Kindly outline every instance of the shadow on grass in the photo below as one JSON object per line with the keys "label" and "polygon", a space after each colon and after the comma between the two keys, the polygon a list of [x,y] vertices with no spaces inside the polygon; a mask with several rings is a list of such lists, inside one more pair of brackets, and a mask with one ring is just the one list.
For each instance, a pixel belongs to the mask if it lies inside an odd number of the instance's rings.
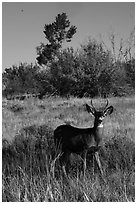
{"label": "shadow on grass", "polygon": [[15,173],[15,172],[19,166],[20,167],[26,172],[30,172],[34,174],[41,173],[39,172],[44,173],[45,171],[44,165],[46,164],[47,160],[51,160],[54,153],[53,130],[47,126],[46,125],[38,126],[34,125],[21,129],[20,131],[15,137],[12,143],[10,143],[6,140],[5,139],[3,140],[2,157],[3,163],[2,168],[3,166],[3,171],[6,175]]}
{"label": "shadow on grass", "polygon": [[103,155],[103,160],[105,164],[106,173],[108,173],[109,174],[117,169],[119,169],[122,171],[134,172],[135,168],[135,145],[134,141],[133,141],[125,135],[121,136],[121,134],[117,134],[117,135],[113,137],[108,141],[106,142],[104,147],[103,148],[102,157]]}

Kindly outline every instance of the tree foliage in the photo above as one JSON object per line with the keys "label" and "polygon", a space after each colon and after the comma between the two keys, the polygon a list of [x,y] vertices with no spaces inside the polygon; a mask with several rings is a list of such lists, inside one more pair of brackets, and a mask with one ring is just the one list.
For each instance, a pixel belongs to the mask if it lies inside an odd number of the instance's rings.
{"label": "tree foliage", "polygon": [[37,47],[37,53],[38,55],[37,60],[40,65],[45,65],[49,62],[54,60],[58,53],[60,48],[62,47],[62,43],[65,41],[70,43],[71,39],[76,32],[76,27],[72,25],[73,26],[70,26],[70,22],[67,18],[66,12],[61,14],[58,14],[54,22],[50,24],[45,24],[44,31],[45,37],[49,42],[49,43],[45,45],[42,42],[41,45]]}

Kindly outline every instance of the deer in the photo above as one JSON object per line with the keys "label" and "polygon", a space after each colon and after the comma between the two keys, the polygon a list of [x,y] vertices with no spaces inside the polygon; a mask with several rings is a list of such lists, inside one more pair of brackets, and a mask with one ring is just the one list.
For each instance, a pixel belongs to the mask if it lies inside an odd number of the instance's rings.
{"label": "deer", "polygon": [[106,116],[112,114],[114,108],[111,106],[108,107],[108,98],[105,107],[100,110],[95,110],[97,109],[93,106],[92,99],[91,100],[91,105],[86,104],[86,107],[87,111],[90,115],[94,116],[94,123],[93,127],[85,128],[80,128],[72,126],[69,124],[64,124],[57,127],[54,132],[54,141],[57,148],[61,147],[60,148],[62,153],[60,157],[61,164],[64,172],[66,176],[66,166],[69,161],[69,158],[71,153],[75,153],[79,155],[81,155],[83,162],[84,175],[85,175],[86,165],[86,159],[87,153],[88,151],[92,152],[95,157],[97,163],[101,173],[103,176],[103,171],[101,165],[101,163],[99,157],[99,153],[98,153],[101,146],[100,145],[101,142],[103,137],[103,122]]}

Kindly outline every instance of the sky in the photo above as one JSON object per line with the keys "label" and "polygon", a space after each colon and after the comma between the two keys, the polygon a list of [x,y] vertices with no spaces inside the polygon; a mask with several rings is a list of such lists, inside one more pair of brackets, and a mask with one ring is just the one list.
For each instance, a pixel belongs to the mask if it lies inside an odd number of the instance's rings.
{"label": "sky", "polygon": [[2,5],[2,69],[9,68],[14,65],[18,65],[25,62],[30,63],[35,63],[37,55],[36,52],[36,48],[42,41],[45,45],[48,43],[44,36],[43,29],[44,31],[44,25],[54,22],[56,15],[65,11],[71,24],[77,26],[77,31],[72,40],[71,43],[67,43],[67,46],[71,46],[75,49],[80,47],[81,44],[87,42],[88,38],[103,39],[107,46],[110,46],[109,35],[112,31],[116,36],[117,45],[120,38],[127,39],[135,26],[135,2],[3,2]]}

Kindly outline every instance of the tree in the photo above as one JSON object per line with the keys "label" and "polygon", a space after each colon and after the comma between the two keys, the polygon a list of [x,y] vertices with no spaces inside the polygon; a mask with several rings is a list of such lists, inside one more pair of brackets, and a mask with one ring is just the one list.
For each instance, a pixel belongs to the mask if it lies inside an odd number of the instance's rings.
{"label": "tree", "polygon": [[41,45],[36,48],[37,50],[38,57],[37,58],[39,65],[47,65],[47,63],[51,62],[57,58],[57,55],[59,51],[62,46],[63,42],[70,42],[71,40],[71,39],[76,32],[76,27],[72,25],[73,26],[70,26],[70,22],[67,18],[66,12],[61,14],[58,14],[54,22],[50,24],[45,24],[44,31],[45,37],[49,42],[49,43],[45,45],[42,42]]}

